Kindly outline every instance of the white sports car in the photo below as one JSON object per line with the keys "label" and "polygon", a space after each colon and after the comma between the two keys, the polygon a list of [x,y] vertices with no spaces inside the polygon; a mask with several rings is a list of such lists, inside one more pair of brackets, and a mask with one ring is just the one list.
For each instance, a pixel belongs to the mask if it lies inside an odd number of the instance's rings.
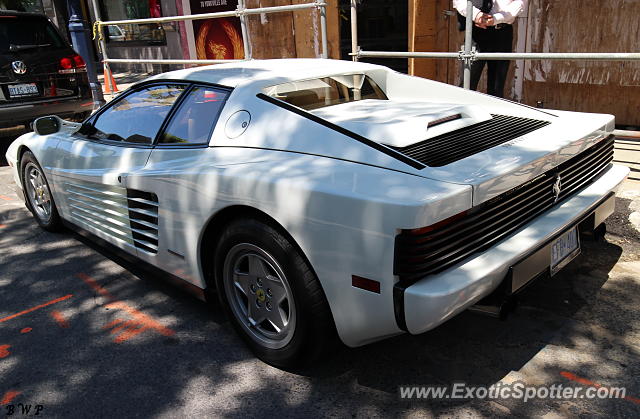
{"label": "white sports car", "polygon": [[405,332],[424,333],[476,303],[498,307],[538,276],[556,273],[580,251],[580,233],[596,230],[613,211],[615,191],[628,174],[628,168],[612,164],[614,117],[607,115],[540,110],[429,80],[404,75],[380,66],[346,61],[296,59],[255,61],[187,69],[155,76],[130,88],[81,124],[48,117],[35,121],[35,132],[21,136],[9,148],[6,156],[29,209],[43,228],[53,230],[64,224],[89,234],[175,279],[206,299],[213,289],[238,332],[261,359],[278,366],[293,366],[323,352],[336,333],[346,345],[354,347]]}

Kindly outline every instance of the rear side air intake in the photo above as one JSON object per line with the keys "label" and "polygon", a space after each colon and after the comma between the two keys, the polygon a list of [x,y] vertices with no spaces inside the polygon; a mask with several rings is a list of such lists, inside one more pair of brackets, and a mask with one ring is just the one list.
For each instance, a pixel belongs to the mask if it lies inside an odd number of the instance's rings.
{"label": "rear side air intake", "polygon": [[152,254],[156,254],[158,250],[158,200],[157,195],[147,192],[127,189],[127,197],[130,223],[134,245],[137,248]]}

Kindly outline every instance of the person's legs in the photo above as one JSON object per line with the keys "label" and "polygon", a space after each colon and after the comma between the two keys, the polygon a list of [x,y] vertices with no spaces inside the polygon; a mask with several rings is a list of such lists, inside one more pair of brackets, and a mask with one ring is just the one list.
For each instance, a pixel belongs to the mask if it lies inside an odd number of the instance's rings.
{"label": "person's legs", "polygon": [[[494,96],[500,97],[504,97],[504,88],[510,64],[509,60],[498,60],[496,61],[489,61],[488,65],[487,80],[487,93]],[[508,53],[512,51],[513,33],[513,29],[511,25],[506,25],[501,28],[491,30],[492,39],[491,44],[488,48],[493,52],[506,52]]]}
{"label": "person's legs", "polygon": [[487,93],[500,98],[504,97],[504,88],[509,68],[510,61],[506,60],[492,61],[494,60],[488,62],[487,80]]}
{"label": "person's legs", "polygon": [[482,60],[477,60],[472,63],[471,68],[470,88],[473,90],[477,90],[478,86],[486,61]]}

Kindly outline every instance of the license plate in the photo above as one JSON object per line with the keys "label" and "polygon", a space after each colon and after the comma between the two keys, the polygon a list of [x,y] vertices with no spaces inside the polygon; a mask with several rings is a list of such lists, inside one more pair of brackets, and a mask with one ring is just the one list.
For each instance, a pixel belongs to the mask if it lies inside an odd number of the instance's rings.
{"label": "license plate", "polygon": [[553,242],[551,246],[551,256],[550,273],[552,276],[564,267],[580,253],[580,245],[576,226],[564,233]]}
{"label": "license plate", "polygon": [[10,98],[29,96],[33,96],[38,95],[38,88],[36,83],[27,83],[23,84],[10,85],[8,86],[9,94]]}

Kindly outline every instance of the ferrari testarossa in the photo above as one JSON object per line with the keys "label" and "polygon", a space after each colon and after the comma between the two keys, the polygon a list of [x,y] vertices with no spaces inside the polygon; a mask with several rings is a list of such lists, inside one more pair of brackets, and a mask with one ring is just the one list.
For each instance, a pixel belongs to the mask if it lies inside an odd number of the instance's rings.
{"label": "ferrari testarossa", "polygon": [[184,284],[202,297],[216,295],[239,333],[262,360],[286,368],[314,358],[337,336],[352,348],[404,332],[418,334],[431,329],[476,303],[499,307],[540,275],[553,275],[580,252],[580,236],[596,230],[613,211],[615,191],[628,174],[628,168],[612,164],[614,117],[607,115],[536,109],[441,83],[401,74],[377,65],[334,60],[298,59],[253,61],[187,69],[161,74],[134,85],[80,124],[49,116],[34,121],[35,132],[18,137],[6,153],[19,190],[38,223],[50,231],[68,225]]}

